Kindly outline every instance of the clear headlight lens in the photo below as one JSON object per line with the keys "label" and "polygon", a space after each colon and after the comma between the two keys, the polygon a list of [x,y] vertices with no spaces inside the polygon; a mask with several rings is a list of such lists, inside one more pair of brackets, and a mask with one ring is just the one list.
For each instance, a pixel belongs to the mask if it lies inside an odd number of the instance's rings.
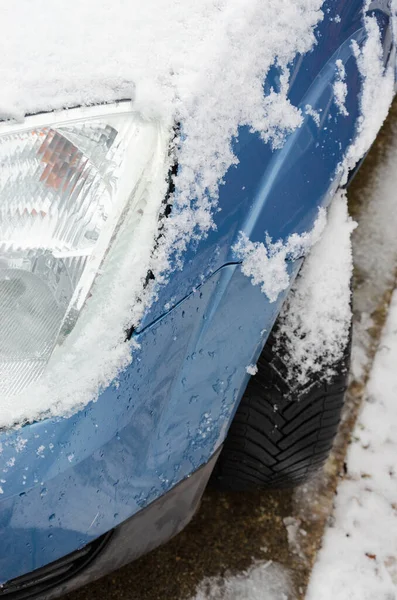
{"label": "clear headlight lens", "polygon": [[129,105],[121,103],[116,106],[73,110],[56,114],[31,117],[22,125],[0,124],[0,394],[9,396],[19,392],[40,376],[56,346],[62,342],[74,326],[85,303],[89,297],[92,285],[125,213],[133,210],[137,224],[144,208],[145,199],[135,192],[154,153],[158,131],[157,124],[141,121],[129,111]]}

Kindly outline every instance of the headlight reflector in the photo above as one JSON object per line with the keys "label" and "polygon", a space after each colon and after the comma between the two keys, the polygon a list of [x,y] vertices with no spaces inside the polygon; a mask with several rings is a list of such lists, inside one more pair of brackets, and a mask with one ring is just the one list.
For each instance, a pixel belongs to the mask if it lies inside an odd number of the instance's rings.
{"label": "headlight reflector", "polygon": [[138,224],[146,199],[135,193],[155,152],[158,127],[155,123],[144,122],[130,112],[130,103],[121,103],[115,106],[71,110],[56,114],[31,117],[22,125],[0,124],[0,395],[11,396],[17,394],[41,375],[51,355],[73,328],[89,296],[92,286],[126,213],[133,211],[132,223]]}

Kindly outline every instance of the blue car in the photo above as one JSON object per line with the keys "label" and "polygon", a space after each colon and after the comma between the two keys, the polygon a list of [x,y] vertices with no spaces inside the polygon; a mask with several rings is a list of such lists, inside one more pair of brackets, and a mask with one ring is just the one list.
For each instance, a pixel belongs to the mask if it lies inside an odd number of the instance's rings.
{"label": "blue car", "polygon": [[[60,100],[34,104],[21,115],[0,111],[0,372],[0,599],[56,598],[139,557],[177,534],[192,518],[207,484],[234,490],[296,485],[306,480],[327,459],[340,419],[349,368],[350,328],[326,377],[314,364],[303,379],[287,360],[288,344],[284,327],[290,289],[299,284],[299,273],[308,250],[307,243],[337,191],[347,186],[383,121],[394,92],[395,54],[392,5],[385,0],[327,0],[322,7],[322,18],[313,23],[311,45],[298,47],[286,70],[276,56],[261,85],[264,98],[270,101],[288,103],[291,125],[280,122],[268,138],[244,118],[231,135],[230,154],[216,192],[209,173],[195,172],[189,113],[181,111],[167,128],[156,114],[142,114],[118,85],[99,87],[94,98],[76,91],[77,102],[64,102],[65,88],[53,90]],[[60,44],[72,22],[58,20]],[[266,285],[266,268],[273,268],[277,262],[276,278]],[[197,141],[197,157],[206,155],[205,138]],[[162,197],[153,209],[151,188]],[[39,54],[21,58],[35,65]],[[248,104],[256,93],[251,89],[245,94]],[[207,196],[199,188],[205,176]],[[132,278],[140,285],[131,292]]]}

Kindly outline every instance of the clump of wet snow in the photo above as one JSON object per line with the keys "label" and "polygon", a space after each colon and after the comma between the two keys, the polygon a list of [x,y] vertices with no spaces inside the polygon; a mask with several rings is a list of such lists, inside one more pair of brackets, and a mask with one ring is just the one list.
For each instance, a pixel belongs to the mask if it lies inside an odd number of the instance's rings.
{"label": "clump of wet snow", "polygon": [[271,561],[263,563],[256,563],[246,571],[237,575],[205,579],[200,585],[195,595],[190,600],[293,600],[292,588],[289,576],[281,566]]}
{"label": "clump of wet snow", "polygon": [[257,365],[251,364],[246,367],[246,371],[249,375],[254,376],[257,374],[258,370],[258,369]]}
{"label": "clump of wet snow", "polygon": [[396,466],[397,444],[397,414],[395,407],[397,392],[397,292],[394,292],[387,321],[367,386],[364,404],[353,434],[347,457],[347,474],[339,486],[336,497],[333,523],[326,531],[320,553],[312,575],[306,600],[374,600],[388,600],[397,597],[397,475]]}
{"label": "clump of wet snow", "polygon": [[305,107],[305,113],[309,116],[311,116],[318,127],[320,126],[320,115],[319,111],[317,111],[309,104],[308,103]]}
{"label": "clump of wet snow", "polygon": [[[366,154],[376,137],[379,130],[387,116],[394,94],[395,75],[393,62],[385,69],[383,59],[383,50],[380,27],[375,16],[363,16],[367,38],[361,49],[356,41],[351,42],[357,62],[358,68],[362,78],[363,84],[360,102],[361,113],[358,121],[356,137],[347,152],[342,166],[343,172],[343,184],[347,181],[349,171],[354,168],[359,160]],[[365,4],[365,9],[368,9],[370,3],[368,0]]]}
{"label": "clump of wet snow", "polygon": [[268,298],[270,302],[275,302],[280,294],[290,286],[290,280],[287,259],[294,260],[305,255],[320,238],[326,223],[326,210],[320,207],[318,216],[312,230],[301,235],[293,234],[284,242],[280,241],[274,242],[267,236],[266,243],[250,241],[246,234],[241,233],[238,240],[233,249],[237,259],[242,261],[242,271],[246,276],[251,278],[253,285],[260,285],[262,291]]}
{"label": "clump of wet snow", "polygon": [[[288,66],[297,54],[309,51],[315,43],[314,29],[322,17],[322,0],[265,0],[208,0],[146,0],[132,0],[127,6],[120,0],[85,0],[79,3],[78,17],[70,4],[21,1],[12,7],[4,6],[2,13],[0,114],[20,119],[25,113],[132,98],[132,108],[143,118],[159,121],[171,140],[173,122],[181,123],[180,135],[175,141],[175,157],[178,163],[173,210],[163,229],[163,235],[153,255],[154,226],[165,194],[167,169],[161,164],[161,182],[156,175],[134,245],[142,244],[143,251],[107,257],[101,277],[101,295],[95,289],[85,314],[65,342],[61,352],[51,360],[43,378],[26,393],[1,406],[0,424],[8,426],[22,420],[32,420],[44,415],[66,415],[98,397],[101,390],[110,384],[132,359],[132,345],[125,343],[126,324],[137,324],[145,308],[156,299],[154,285],[142,286],[149,269],[155,274],[157,283],[165,283],[174,257],[181,267],[183,253],[191,239],[201,239],[214,226],[213,215],[218,200],[218,188],[229,168],[237,163],[231,144],[241,126],[247,126],[275,149],[281,147],[287,135],[301,124],[303,118],[299,110],[288,101],[289,73]],[[266,96],[262,85],[270,68],[276,63],[281,73],[279,92],[272,89]]]}
{"label": "clump of wet snow", "polygon": [[338,108],[340,114],[344,116],[348,116],[348,112],[346,108],[345,103],[348,91],[347,85],[345,80],[346,78],[346,73],[344,65],[341,59],[336,60],[336,67],[337,71],[336,80],[333,87],[334,95],[334,99],[335,103]]}
{"label": "clump of wet snow", "polygon": [[351,282],[353,266],[351,235],[356,226],[348,214],[346,192],[339,191],[330,206],[327,225],[322,236],[306,259],[299,275],[287,298],[280,315],[280,326],[276,334],[276,348],[281,345],[285,353],[283,359],[288,367],[287,378],[295,384],[305,385],[312,374],[317,373],[327,379],[332,378],[335,363],[342,358],[344,350],[348,342],[351,322]]}

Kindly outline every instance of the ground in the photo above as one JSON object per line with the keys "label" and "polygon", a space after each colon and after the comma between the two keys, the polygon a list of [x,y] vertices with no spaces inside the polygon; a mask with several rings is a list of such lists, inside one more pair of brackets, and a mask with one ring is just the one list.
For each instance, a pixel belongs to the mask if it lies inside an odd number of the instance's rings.
{"label": "ground", "polygon": [[[367,596],[379,600],[396,598],[397,584],[397,553],[390,552],[379,565],[377,552],[367,549],[363,566],[354,552],[358,545],[349,548],[343,559],[350,578],[345,576],[344,587],[332,593],[319,584],[336,579],[330,565],[338,552],[331,538],[343,533],[347,523],[341,523],[341,500],[333,515],[335,492],[337,486],[343,496],[349,496],[346,486],[352,481],[373,477],[356,466],[354,446],[358,438],[357,429],[371,441],[371,428],[365,430],[366,411],[362,413],[355,428],[357,416],[364,397],[368,404],[367,385],[373,390],[385,364],[397,325],[397,296],[393,300],[393,310],[382,337],[393,289],[397,243],[394,239],[397,219],[389,210],[397,180],[392,167],[397,150],[397,141],[393,146],[397,125],[397,106],[395,102],[388,120],[362,168],[349,190],[350,212],[360,225],[354,237],[355,269],[354,299],[355,303],[355,334],[352,376],[344,417],[333,453],[323,470],[311,483],[295,491],[269,491],[252,494],[228,494],[210,490],[206,492],[200,510],[187,529],[165,546],[102,580],[67,596],[64,600],[193,600],[216,599],[235,600],[289,600],[364,599],[363,595],[349,595],[349,582],[360,577],[360,568],[373,573],[372,586],[379,580],[379,594]],[[314,562],[319,557],[307,594],[307,589]],[[382,568],[390,575],[388,581],[382,580]],[[363,529],[363,545],[368,542]],[[353,514],[353,527],[359,522]],[[324,550],[318,555],[324,538]],[[375,356],[375,370],[370,375]],[[380,483],[379,495],[385,491]],[[383,343],[377,354],[380,339]],[[346,450],[350,447],[346,464]],[[386,516],[393,521],[394,514]],[[226,580],[216,578],[226,575]],[[371,510],[365,516],[370,519]]]}

